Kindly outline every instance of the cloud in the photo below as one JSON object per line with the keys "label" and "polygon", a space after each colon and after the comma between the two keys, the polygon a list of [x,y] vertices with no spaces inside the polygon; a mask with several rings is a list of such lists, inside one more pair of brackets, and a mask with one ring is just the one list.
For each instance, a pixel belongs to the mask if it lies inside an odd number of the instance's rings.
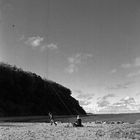
{"label": "cloud", "polygon": [[83,93],[82,90],[74,90],[74,92],[79,93]]}
{"label": "cloud", "polygon": [[77,65],[73,64],[68,64],[70,65],[66,68],[66,72],[67,72],[71,74],[78,71],[78,69]]}
{"label": "cloud", "polygon": [[94,94],[90,93],[86,93],[88,94],[80,94],[76,97],[79,99],[84,99],[91,100],[94,96]]}
{"label": "cloud", "polygon": [[88,59],[93,57],[93,55],[91,54],[78,53],[68,58],[68,62],[69,64],[67,68],[65,69],[66,71],[67,72],[71,74],[72,73],[77,72],[80,65],[85,63]]}
{"label": "cloud", "polygon": [[101,98],[100,97],[98,102],[97,100],[97,105],[99,108],[102,107],[100,108],[105,107],[111,104],[110,103],[108,100],[108,98],[111,98],[116,96],[113,94],[108,94],[106,95]]}
{"label": "cloud", "polygon": [[111,99],[109,99],[115,97],[115,95],[113,94],[108,94],[102,97],[98,98],[96,103],[91,100],[80,100],[80,105],[82,105],[85,110],[92,113],[135,113],[140,112],[140,104],[136,102],[134,98],[132,97],[127,96],[114,103],[111,103]]}
{"label": "cloud", "polygon": [[76,98],[79,102],[79,104],[85,108],[86,107],[90,105],[91,103],[92,105],[94,94],[92,93],[86,93],[81,90],[75,90],[73,91],[75,95],[74,94],[74,98]]}
{"label": "cloud", "polygon": [[[23,41],[25,39],[25,35],[24,34],[20,36],[19,41]],[[25,43],[26,43],[26,42],[25,41]]]}
{"label": "cloud", "polygon": [[140,92],[139,92],[135,94],[137,95],[135,96],[140,96]]}
{"label": "cloud", "polygon": [[140,57],[137,57],[134,62],[134,66],[139,67],[140,65]]}
{"label": "cloud", "polygon": [[97,111],[99,112],[96,113],[106,113],[104,114],[109,113],[109,114],[112,113],[128,113],[132,112],[130,113],[134,112],[132,111],[125,106],[115,106],[109,105],[111,106],[107,106],[106,108],[103,108]]}
{"label": "cloud", "polygon": [[56,44],[52,43],[49,44],[41,46],[41,51],[43,51],[47,49],[47,48],[51,50],[55,50],[59,48],[58,47]]}
{"label": "cloud", "polygon": [[124,98],[120,100],[120,103],[125,106],[133,104],[136,104],[135,99],[132,97],[127,96],[127,97]]}
{"label": "cloud", "polygon": [[[58,49],[58,48],[57,44],[52,43],[48,44],[44,42],[44,38],[39,36],[35,36],[33,37],[29,37],[24,43],[29,46],[30,46],[34,49],[35,48],[39,48],[41,52],[42,50],[42,52],[48,49],[50,50],[54,50]],[[25,40],[25,36],[23,35],[22,35],[19,40],[20,41],[21,41]]]}
{"label": "cloud", "polygon": [[112,69],[111,72],[111,74],[113,74],[117,72],[117,69]]}
{"label": "cloud", "polygon": [[80,100],[79,103],[81,106],[86,106],[90,104],[91,102],[90,101]]}
{"label": "cloud", "polygon": [[[127,69],[125,68],[129,69],[127,68],[131,69],[129,68],[133,69],[132,68],[134,69],[135,68],[140,68],[140,57],[136,57],[133,61],[132,63],[122,64],[121,67]],[[128,73],[128,74],[125,76],[129,78],[139,76],[140,74],[140,70],[136,70],[138,71]]]}
{"label": "cloud", "polygon": [[75,95],[76,93],[75,98],[79,99],[77,100],[82,100],[80,99],[85,100],[93,100],[91,99],[95,96],[94,95],[93,93],[86,93],[81,90],[74,90]]}
{"label": "cloud", "polygon": [[133,65],[128,63],[126,64],[122,64],[121,67],[124,68],[131,68],[132,66]]}
{"label": "cloud", "polygon": [[97,102],[98,107],[105,107],[109,105],[111,103],[109,101],[105,100],[101,100]]}
{"label": "cloud", "polygon": [[105,100],[111,97],[115,97],[115,95],[113,94],[108,94],[106,95],[101,98]]}
{"label": "cloud", "polygon": [[103,108],[100,108],[98,112],[99,113],[128,113],[139,112],[140,110],[140,104],[137,104],[134,98],[132,97],[127,96],[127,97],[120,99],[121,100],[117,102],[112,104],[109,104]]}
{"label": "cloud", "polygon": [[35,37],[30,37],[26,40],[28,41],[25,41],[25,45],[26,44],[34,48],[41,46],[41,44],[44,39],[43,37],[37,36]]}
{"label": "cloud", "polygon": [[114,85],[116,86],[107,87],[107,90],[118,90],[125,89],[129,88],[130,85],[134,83],[134,81],[130,81],[128,82],[123,83],[119,84]]}
{"label": "cloud", "polygon": [[128,63],[124,64],[121,65],[122,68],[131,68],[140,67],[140,57],[136,57],[133,61],[132,63]]}
{"label": "cloud", "polygon": [[133,72],[128,74],[127,77],[132,78],[130,77],[135,77],[140,75],[140,69],[139,71]]}
{"label": "cloud", "polygon": [[67,72],[70,73],[77,72],[78,70],[78,65],[81,64],[81,54],[76,54],[76,55],[68,58],[68,61],[69,65],[66,69]]}

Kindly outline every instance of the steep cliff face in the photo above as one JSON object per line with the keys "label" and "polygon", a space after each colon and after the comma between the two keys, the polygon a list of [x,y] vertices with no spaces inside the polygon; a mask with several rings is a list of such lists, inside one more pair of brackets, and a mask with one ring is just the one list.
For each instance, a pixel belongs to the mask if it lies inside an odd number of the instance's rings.
{"label": "steep cliff face", "polygon": [[7,64],[1,63],[0,66],[0,116],[16,116],[37,115],[46,115],[49,113],[47,112],[52,112],[57,115],[67,115],[82,114],[86,114],[86,113],[81,106],[80,106],[78,101],[74,99],[71,95],[71,91],[65,87],[57,83],[42,78],[34,73],[28,72],[26,72],[13,66]]}

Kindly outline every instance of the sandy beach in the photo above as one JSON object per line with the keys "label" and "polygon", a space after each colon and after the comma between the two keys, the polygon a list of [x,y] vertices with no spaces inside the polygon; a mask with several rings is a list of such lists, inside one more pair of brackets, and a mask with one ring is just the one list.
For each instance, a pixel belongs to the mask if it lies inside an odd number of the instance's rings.
{"label": "sandy beach", "polygon": [[114,140],[118,139],[123,140],[127,140],[133,139],[140,140],[140,125],[138,124],[101,124],[87,123],[83,123],[84,127],[71,127],[73,126],[69,123],[58,123],[58,125],[56,126],[52,125],[52,126],[48,123],[1,123],[0,126],[0,140]]}

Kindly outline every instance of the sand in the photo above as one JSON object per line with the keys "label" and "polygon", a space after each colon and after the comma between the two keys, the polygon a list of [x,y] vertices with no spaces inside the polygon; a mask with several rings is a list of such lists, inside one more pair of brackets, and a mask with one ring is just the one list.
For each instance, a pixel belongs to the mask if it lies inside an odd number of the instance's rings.
{"label": "sand", "polygon": [[118,140],[116,139],[122,140],[126,140],[135,139],[140,140],[140,124],[114,124],[101,124],[87,123],[83,123],[84,127],[71,127],[73,126],[69,123],[58,123],[58,125],[56,126],[52,125],[52,126],[48,123],[0,123],[0,140]]}

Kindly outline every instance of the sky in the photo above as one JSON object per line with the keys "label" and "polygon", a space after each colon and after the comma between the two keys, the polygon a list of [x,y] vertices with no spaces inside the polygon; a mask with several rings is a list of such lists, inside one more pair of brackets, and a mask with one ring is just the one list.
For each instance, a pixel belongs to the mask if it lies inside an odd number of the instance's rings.
{"label": "sky", "polygon": [[72,91],[72,96],[78,100],[80,104],[87,112],[96,113],[125,113],[140,112],[140,44],[140,0],[0,0],[0,61],[19,67],[26,71],[30,71],[35,73],[43,78],[46,78],[56,82],[68,88]]}

